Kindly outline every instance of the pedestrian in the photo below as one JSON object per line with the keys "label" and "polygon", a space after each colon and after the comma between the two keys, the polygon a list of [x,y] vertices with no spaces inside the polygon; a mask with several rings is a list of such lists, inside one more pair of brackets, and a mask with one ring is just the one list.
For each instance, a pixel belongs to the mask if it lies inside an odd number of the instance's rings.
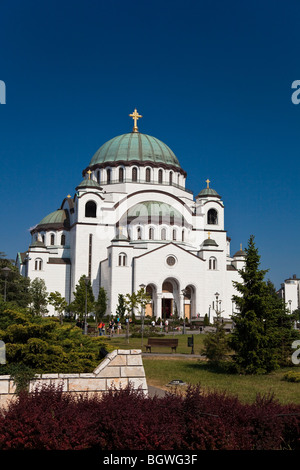
{"label": "pedestrian", "polygon": [[168,320],[166,320],[165,323],[165,332],[168,333]]}
{"label": "pedestrian", "polygon": [[117,326],[117,334],[120,334],[121,332],[121,323],[122,322],[118,321]]}
{"label": "pedestrian", "polygon": [[98,335],[101,336],[102,336],[103,322],[101,321],[98,325]]}
{"label": "pedestrian", "polygon": [[105,335],[105,324],[103,321],[102,326],[102,335]]}

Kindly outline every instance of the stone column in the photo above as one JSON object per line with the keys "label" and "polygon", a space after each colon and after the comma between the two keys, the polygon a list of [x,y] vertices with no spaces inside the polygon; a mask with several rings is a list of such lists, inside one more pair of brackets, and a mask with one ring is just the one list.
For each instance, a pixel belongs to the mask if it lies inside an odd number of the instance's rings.
{"label": "stone column", "polygon": [[162,320],[162,293],[157,293],[156,300],[156,318],[161,318]]}

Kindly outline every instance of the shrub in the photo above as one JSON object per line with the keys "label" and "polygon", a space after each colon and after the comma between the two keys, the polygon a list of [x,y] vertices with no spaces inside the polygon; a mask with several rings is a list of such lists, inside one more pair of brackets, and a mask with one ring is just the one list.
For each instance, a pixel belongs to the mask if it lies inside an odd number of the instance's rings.
{"label": "shrub", "polygon": [[289,371],[284,375],[283,379],[289,382],[293,382],[298,383],[300,382],[300,371]]}
{"label": "shrub", "polygon": [[254,404],[243,405],[237,398],[218,392],[203,393],[201,386],[189,386],[185,396],[178,393],[168,393],[162,398],[145,396],[142,391],[128,387],[122,390],[112,389],[101,397],[95,395],[91,398],[84,394],[77,398],[53,386],[44,386],[30,394],[22,392],[16,400],[0,412],[0,450],[11,449],[62,450],[88,449],[109,450],[183,450],[277,450],[281,449],[300,450],[300,405],[280,405],[272,396],[258,397]]}

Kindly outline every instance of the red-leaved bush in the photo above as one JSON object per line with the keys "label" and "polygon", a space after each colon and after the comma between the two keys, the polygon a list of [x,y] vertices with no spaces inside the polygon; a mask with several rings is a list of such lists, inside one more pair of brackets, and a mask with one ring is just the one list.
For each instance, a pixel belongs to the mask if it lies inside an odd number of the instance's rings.
{"label": "red-leaved bush", "polygon": [[204,393],[199,386],[189,386],[186,394],[168,393],[162,398],[145,396],[141,391],[134,390],[130,387],[122,390],[112,390],[100,397],[95,395],[91,398],[84,394],[79,397],[68,393],[63,393],[61,389],[53,386],[45,386],[30,394],[23,393],[5,409],[0,411],[0,450],[13,449],[58,450],[95,449],[104,450],[270,450],[289,449],[300,450],[300,405],[280,405],[272,396],[262,397],[258,396],[254,404],[242,404],[238,399],[219,392]]}

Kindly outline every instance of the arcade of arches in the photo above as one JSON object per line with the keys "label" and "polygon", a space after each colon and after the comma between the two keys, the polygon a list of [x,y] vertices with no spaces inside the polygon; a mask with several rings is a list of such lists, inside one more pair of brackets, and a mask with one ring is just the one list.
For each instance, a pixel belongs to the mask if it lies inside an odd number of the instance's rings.
{"label": "arcade of arches", "polygon": [[171,318],[183,318],[183,315],[189,319],[196,316],[195,307],[195,289],[193,285],[180,286],[177,280],[173,278],[166,278],[159,290],[156,285],[151,283],[147,285],[146,290],[147,294],[151,297],[151,301],[146,305],[145,315],[163,319],[163,320]]}

